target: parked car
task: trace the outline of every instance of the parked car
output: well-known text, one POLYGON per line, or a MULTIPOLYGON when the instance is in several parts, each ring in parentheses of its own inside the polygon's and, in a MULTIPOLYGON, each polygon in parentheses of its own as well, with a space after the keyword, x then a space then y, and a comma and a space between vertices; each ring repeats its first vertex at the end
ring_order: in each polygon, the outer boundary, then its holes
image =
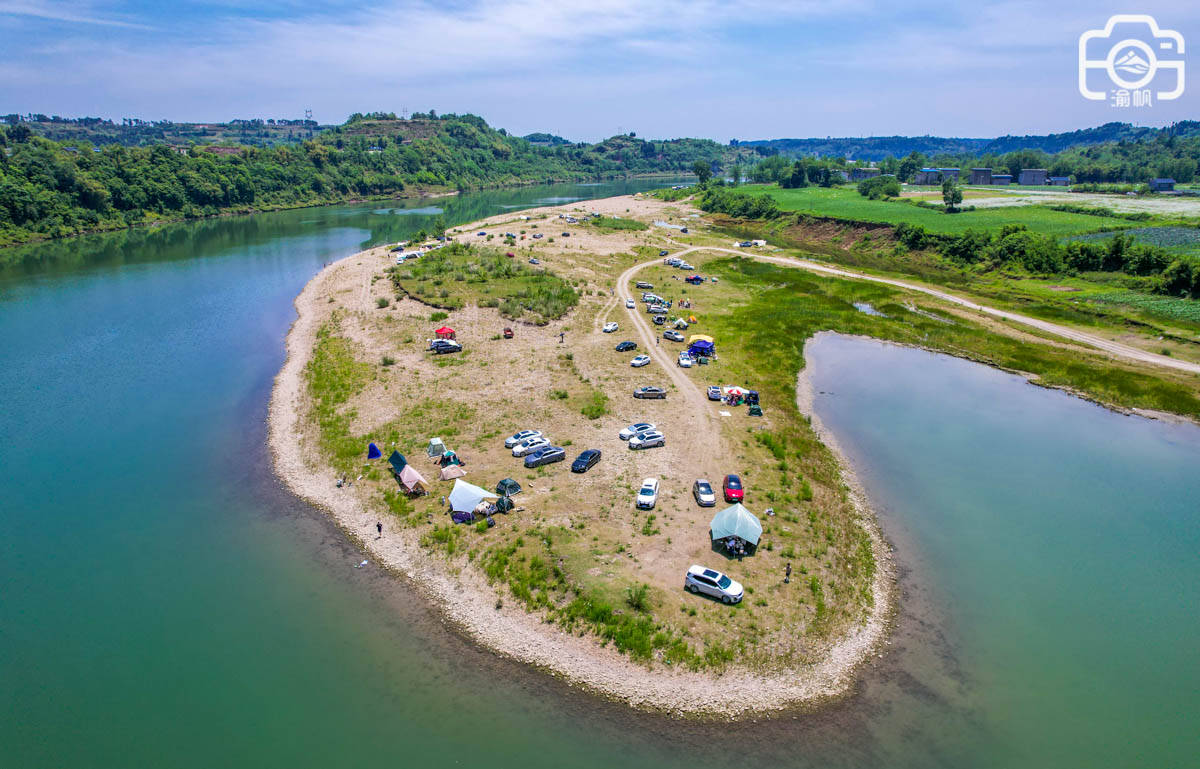
POLYGON ((540 260, 536 258, 532 257, 528 260, 529 264, 536 265, 540 265, 540 260))
POLYGON ((634 390, 633 397, 640 399, 665 399, 667 396, 665 389, 657 386, 644 386, 634 390))
POLYGON ((710 483, 705 479, 697 479, 693 485, 693 495, 698 505, 702 507, 711 507, 716 505, 716 498, 710 483))
POLYGON ((619 432, 619 438, 622 440, 627 440, 640 433, 651 430, 657 430, 656 424, 643 422, 630 425, 619 432))
POLYGON ((678 357, 677 363, 678 367, 689 368, 693 366, 693 360, 689 354, 685 351, 681 351, 678 357))
POLYGON ((627 298, 625 301, 625 307, 628 309, 635 309, 636 305, 635 301, 631 298, 627 298))
POLYGON ((549 441, 544 435, 538 435, 526 439, 516 444, 512 448, 512 457, 518 457, 525 456, 540 448, 551 445, 549 441))
POLYGON ((462 344, 454 340, 441 339, 437 339, 430 342, 429 349, 435 354, 442 354, 458 352, 462 350, 462 344))
POLYGON ((674 257, 667 260, 666 264, 673 267, 677 266, 681 261, 681 259, 677 257, 674 257))
POLYGON ((660 250, 659 256, 663 256, 664 257, 668 255, 669 254, 669 250, 660 250))
POLYGON ((585 473, 601 460, 601 451, 597 449, 589 449, 582 452, 573 462, 571 467, 571 471, 577 473, 585 473))
POLYGON ((657 479, 653 478, 645 478, 635 498, 635 504, 638 509, 652 509, 656 504, 659 487, 659 483, 657 479))
POLYGON ((524 458, 524 466, 527 468, 532 468, 563 461, 565 460, 565 449, 561 447, 549 446, 535 450, 524 458))
POLYGON ((634 284, 636 288, 641 289, 648 290, 653 288, 653 284, 645 281, 638 281, 634 284))
POLYGON ((672 341, 679 342, 683 342, 685 338, 679 331, 673 330, 668 330, 663 333, 663 338, 672 341))
POLYGON ((479 236, 486 236, 486 231, 480 231, 476 234, 479 236))
POLYGON ((530 438, 542 436, 542 432, 538 430, 521 430, 511 436, 506 438, 504 444, 506 448, 512 448, 516 445, 530 438))
POLYGON ((624 341, 617 344, 615 350, 619 352, 624 352, 631 351, 637 349, 637 343, 630 341, 624 341))
POLYGON ((720 386, 708 386, 707 391, 707 396, 710 401, 720 401, 722 395, 720 386))
POLYGON ((561 233, 562 238, 563 237, 569 237, 570 235, 570 233, 566 231, 565 231, 561 233))
POLYGON ((633 367, 643 367, 649 365, 652 359, 648 355, 642 354, 633 358, 629 364, 633 367))
POLYGON ((744 491, 739 476, 731 474, 725 477, 722 486, 725 501, 731 503, 744 501, 744 491))
POLYGON ((739 603, 744 595, 744 589, 742 585, 721 572, 698 565, 691 565, 685 577, 685 589, 695 594, 703 594, 717 599, 727 604, 739 603))
POLYGON ((603 333, 611 333, 617 331, 619 327, 617 322, 609 322, 604 325, 602 329, 603 333))
POLYGON ((634 449, 641 449, 665 446, 665 437, 662 432, 655 430, 650 430, 636 435, 629 439, 628 444, 629 448, 634 449))
POLYGON ((662 314, 658 314, 653 316, 652 320, 655 325, 664 325, 666 322, 666 316, 662 314))
POLYGON ((533 240, 534 239, 542 239, 545 235, 541 233, 536 233, 532 235, 533 240))

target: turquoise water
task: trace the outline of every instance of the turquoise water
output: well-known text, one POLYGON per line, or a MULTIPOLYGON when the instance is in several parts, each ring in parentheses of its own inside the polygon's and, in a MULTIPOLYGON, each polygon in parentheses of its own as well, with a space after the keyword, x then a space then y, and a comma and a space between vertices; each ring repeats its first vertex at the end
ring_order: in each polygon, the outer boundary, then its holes
POLYGON ((650 185, 560 185, 383 206, 378 203, 214 220, 1 252, 8 267, 0 279, 0 765, 20 767, 474 765, 525 767, 791 766, 1182 765, 1198 746, 1185 716, 1196 709, 1196 511, 1197 430, 1124 418, 967 363, 903 359, 823 340, 814 345, 821 413, 846 436, 873 492, 886 499, 885 522, 900 551, 905 607, 889 652, 867 670, 853 695, 821 710, 743 726, 686 724, 630 713, 472 647, 423 606, 402 580, 355 564, 362 558, 323 517, 278 487, 264 447, 266 406, 297 292, 323 264, 372 243, 399 239, 430 223, 436 206, 452 224, 553 198, 603 197, 650 185), (979 401, 1013 403, 996 415, 979 401), (920 415, 939 414, 932 429, 920 415), (1036 488, 1033 501, 1013 496, 1036 488))

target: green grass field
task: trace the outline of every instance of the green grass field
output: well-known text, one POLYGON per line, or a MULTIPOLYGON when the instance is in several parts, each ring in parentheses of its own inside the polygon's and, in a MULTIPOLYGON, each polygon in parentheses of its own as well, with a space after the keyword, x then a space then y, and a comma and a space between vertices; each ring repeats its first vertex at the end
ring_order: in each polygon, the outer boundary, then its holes
POLYGON ((1033 231, 1049 235, 1064 236, 1107 230, 1123 229, 1131 226, 1130 222, 1120 218, 1063 212, 1033 205, 982 209, 951 214, 905 202, 872 200, 860 195, 854 187, 782 189, 775 185, 746 185, 739 190, 753 195, 772 195, 783 211, 864 222, 893 224, 906 223, 922 226, 931 233, 955 235, 967 229, 998 229, 1004 225, 1023 224, 1033 231))

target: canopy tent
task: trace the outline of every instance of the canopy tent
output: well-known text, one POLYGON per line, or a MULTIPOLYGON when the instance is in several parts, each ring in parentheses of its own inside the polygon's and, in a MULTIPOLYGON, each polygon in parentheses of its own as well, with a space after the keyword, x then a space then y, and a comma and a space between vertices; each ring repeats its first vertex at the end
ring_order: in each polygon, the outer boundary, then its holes
POLYGON ((471 512, 485 499, 496 499, 497 495, 457 478, 448 498, 452 512, 471 512))
POLYGON ((427 450, 427 454, 429 457, 440 458, 446 450, 446 447, 441 438, 437 437, 430 440, 427 450))
POLYGON ((713 345, 715 341, 712 336, 698 335, 691 335, 688 339, 688 344, 693 344, 699 341, 707 342, 708 344, 713 345))
POLYGON ((453 464, 443 468, 439 473, 440 480, 445 481, 455 479, 464 476, 466 472, 461 465, 453 464))
POLYGON ((407 464, 406 458, 395 449, 389 457, 388 461, 392 468, 394 473, 399 474, 407 464))
POLYGON ((370 442, 368 446, 367 456, 368 460, 382 458, 382 454, 380 450, 374 442, 370 442))
POLYGON ((714 352, 714 344, 702 340, 693 342, 689 345, 688 350, 689 354, 696 356, 712 356, 714 352))
POLYGON ((455 339, 456 333, 453 329, 447 326, 444 326, 435 330, 435 333, 438 338, 445 339, 455 339))
POLYGON ((736 537, 752 545, 757 546, 763 530, 762 526, 758 519, 741 504, 737 503, 717 513, 712 520, 710 526, 711 536, 714 541, 731 537, 736 537))
POLYGON ((399 474, 398 478, 401 484, 410 492, 418 490, 425 491, 428 485, 426 479, 411 465, 406 464, 399 474))
POLYGON ((518 482, 511 478, 506 478, 498 483, 496 487, 497 494, 507 496, 511 496, 521 492, 521 487, 518 482))

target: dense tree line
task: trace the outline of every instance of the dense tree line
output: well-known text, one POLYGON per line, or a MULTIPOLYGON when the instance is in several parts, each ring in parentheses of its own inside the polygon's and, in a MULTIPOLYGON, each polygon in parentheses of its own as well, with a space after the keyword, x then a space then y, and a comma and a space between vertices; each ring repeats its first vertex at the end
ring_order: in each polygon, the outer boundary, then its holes
POLYGON ((608 178, 640 173, 689 171, 697 161, 720 167, 729 149, 708 140, 645 141, 626 134, 597 144, 539 147, 491 128, 479 117, 421 115, 421 121, 397 121, 389 114, 356 115, 348 125, 360 133, 333 130, 296 146, 178 149, 164 145, 131 147, 54 142, 34 136, 24 124, 0 130, 0 245, 124 227, 164 219, 201 217, 225 212, 311 205, 398 194, 408 189, 466 189, 551 181, 608 178), (364 120, 390 128, 375 135, 361 133, 364 120), (421 127, 420 138, 406 138, 401 132, 411 126, 421 127))

